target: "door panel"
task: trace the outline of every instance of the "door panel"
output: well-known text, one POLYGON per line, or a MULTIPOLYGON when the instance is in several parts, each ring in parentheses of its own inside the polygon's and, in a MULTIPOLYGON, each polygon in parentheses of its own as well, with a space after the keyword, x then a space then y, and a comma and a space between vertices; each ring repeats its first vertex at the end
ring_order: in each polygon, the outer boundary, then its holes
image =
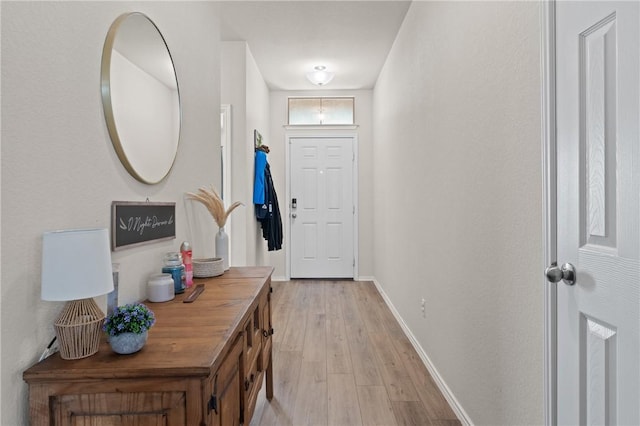
POLYGON ((640 8, 638 2, 573 2, 559 1, 556 5, 557 65, 558 261, 575 264, 578 273, 575 286, 558 284, 557 292, 558 402, 558 424, 640 424, 640 343, 640 279, 639 242, 640 201, 638 141, 639 96, 639 28, 640 8))
POLYGON ((353 278, 354 268, 354 249, 353 244, 354 224, 353 173, 353 138, 323 138, 302 137, 290 139, 291 179, 291 197, 296 199, 296 207, 291 207, 291 278, 353 278))

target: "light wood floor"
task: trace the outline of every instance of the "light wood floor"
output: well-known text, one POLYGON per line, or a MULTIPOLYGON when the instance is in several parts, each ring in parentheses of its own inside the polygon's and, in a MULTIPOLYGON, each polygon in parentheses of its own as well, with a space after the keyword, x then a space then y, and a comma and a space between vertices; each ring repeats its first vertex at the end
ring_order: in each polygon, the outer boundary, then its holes
POLYGON ((446 426, 460 424, 372 282, 296 280, 287 282, 273 282, 272 304, 274 375, 274 399, 270 402, 266 401, 263 390, 259 396, 251 425, 317 425, 340 426, 365 425, 429 425, 446 426))

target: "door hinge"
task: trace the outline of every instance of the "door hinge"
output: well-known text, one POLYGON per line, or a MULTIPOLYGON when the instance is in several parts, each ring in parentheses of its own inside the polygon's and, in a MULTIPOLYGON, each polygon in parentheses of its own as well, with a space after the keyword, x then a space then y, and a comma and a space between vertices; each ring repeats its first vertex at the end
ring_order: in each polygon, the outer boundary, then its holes
POLYGON ((355 206, 351 206, 353 207, 352 210, 352 214, 355 214, 355 206))
POLYGON ((217 396, 212 394, 208 404, 208 409, 209 413, 212 409, 215 413, 216 414, 218 414, 217 409, 217 396))
POLYGON ((214 381, 213 392, 210 398, 208 405, 208 413, 209 413, 213 410, 217 416, 218 412, 217 408, 217 384, 218 374, 216 374, 214 378, 214 381))

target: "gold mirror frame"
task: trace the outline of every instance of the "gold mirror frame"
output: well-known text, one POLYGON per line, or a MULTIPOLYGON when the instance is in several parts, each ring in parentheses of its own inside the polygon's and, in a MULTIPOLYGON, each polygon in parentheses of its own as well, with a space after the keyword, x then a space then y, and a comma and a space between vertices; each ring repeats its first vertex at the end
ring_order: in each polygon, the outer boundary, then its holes
MULTIPOLYGON (((152 20, 143 13, 134 12, 121 15, 113 22, 106 37, 102 53, 101 76, 101 92, 106 123, 113 146, 123 166, 135 179, 147 184, 157 184, 168 175, 174 164, 179 144, 182 123, 180 93, 174 63, 164 37, 152 20), (167 103, 167 109, 172 115, 163 115, 153 123, 139 122, 140 130, 136 124, 136 133, 143 133, 143 138, 139 138, 123 133, 131 123, 122 123, 129 120, 120 120, 120 127, 116 118, 120 112, 114 111, 114 93, 117 98, 128 95, 114 92, 114 86, 112 69, 116 47, 128 43, 132 44, 144 42, 144 38, 124 40, 121 38, 136 32, 140 34, 146 31, 147 36, 157 40, 152 40, 154 44, 151 49, 137 49, 141 52, 157 51, 155 61, 170 63, 171 76, 167 69, 145 70, 145 66, 138 66, 137 70, 143 70, 142 74, 150 76, 161 82, 155 75, 164 72, 165 86, 170 91, 175 90, 175 102, 167 103), (169 126, 173 125, 169 138, 161 145, 169 148, 163 153, 156 153, 156 139, 151 136, 149 141, 144 136, 151 135, 156 128, 151 127, 167 125, 168 120, 169 126), (154 155, 162 155, 161 164, 152 164, 153 173, 148 173, 139 163, 146 163, 145 168, 154 161, 154 155), (137 22, 143 22, 145 27, 148 22, 149 28, 143 28, 137 22), (158 56, 167 54, 165 58, 158 56), (140 151, 147 154, 140 155, 140 151), (175 89, 171 87, 175 83, 175 89)), ((137 63, 120 53, 133 64, 137 63)))

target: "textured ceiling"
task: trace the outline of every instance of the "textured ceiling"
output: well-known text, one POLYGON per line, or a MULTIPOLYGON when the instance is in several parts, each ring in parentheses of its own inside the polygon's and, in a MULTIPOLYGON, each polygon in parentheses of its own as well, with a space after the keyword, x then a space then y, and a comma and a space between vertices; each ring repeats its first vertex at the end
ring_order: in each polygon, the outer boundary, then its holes
POLYGON ((410 1, 228 1, 221 3, 222 41, 246 41, 268 86, 274 90, 301 90, 320 89, 308 81, 305 76, 316 65, 325 65, 329 71, 335 72, 335 78, 324 89, 363 89, 372 88, 410 5, 410 1))

